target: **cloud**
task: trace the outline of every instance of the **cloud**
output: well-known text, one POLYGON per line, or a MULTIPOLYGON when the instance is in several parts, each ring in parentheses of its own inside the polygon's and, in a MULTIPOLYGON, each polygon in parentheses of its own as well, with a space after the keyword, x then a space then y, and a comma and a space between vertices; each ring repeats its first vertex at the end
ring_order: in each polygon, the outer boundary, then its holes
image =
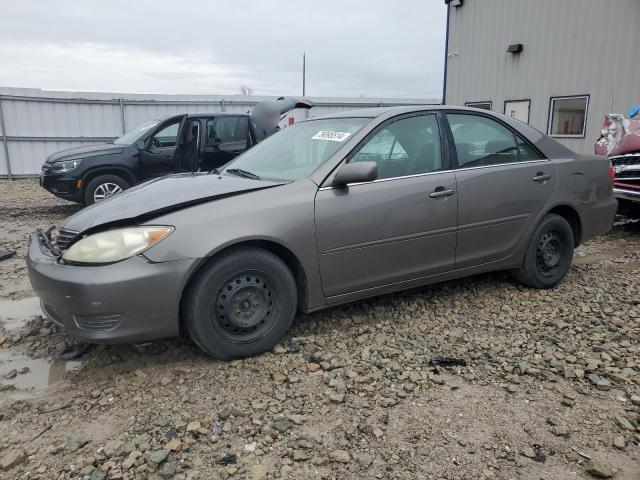
POLYGON ((358 1, 254 0, 247 2, 194 0, 182 3, 165 1, 82 1, 61 0, 54 2, 35 1, 6 3, 0 21, 0 85, 52 89, 155 93, 238 93, 238 87, 245 82, 261 95, 301 94, 301 52, 307 51, 307 94, 319 96, 440 96, 442 84, 445 14, 444 2, 437 0, 358 1))

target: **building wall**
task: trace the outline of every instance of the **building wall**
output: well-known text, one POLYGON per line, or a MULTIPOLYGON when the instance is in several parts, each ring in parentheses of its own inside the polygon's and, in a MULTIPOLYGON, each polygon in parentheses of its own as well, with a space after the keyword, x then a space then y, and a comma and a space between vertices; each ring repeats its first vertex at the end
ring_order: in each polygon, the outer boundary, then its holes
POLYGON ((504 100, 531 99, 530 125, 546 133, 549 118, 550 98, 556 96, 586 94, 590 95, 585 139, 558 139, 577 152, 591 153, 602 126, 602 118, 605 113, 626 113, 633 104, 640 102, 640 0, 465 0, 462 7, 450 6, 446 90, 446 103, 460 105, 474 101, 492 101, 492 110, 504 113, 504 100), (515 55, 507 53, 507 46, 516 43, 524 44, 523 52, 515 55))
MULTIPOLYGON (((199 95, 159 95, 44 91, 36 89, 0 88, 0 105, 4 129, 0 126, 0 179, 9 175, 8 164, 13 177, 38 175, 42 165, 49 155, 58 151, 78 146, 109 141, 145 120, 181 113, 212 113, 220 111, 246 113, 258 102, 273 97, 258 97, 199 95)), ((318 116, 351 109, 392 105, 439 104, 437 99, 405 99, 373 98, 362 99, 344 98, 308 97, 316 104, 311 111, 293 110, 286 117, 293 117, 296 122, 309 117, 318 116)), ((289 118, 282 120, 282 127, 286 127, 289 118)))

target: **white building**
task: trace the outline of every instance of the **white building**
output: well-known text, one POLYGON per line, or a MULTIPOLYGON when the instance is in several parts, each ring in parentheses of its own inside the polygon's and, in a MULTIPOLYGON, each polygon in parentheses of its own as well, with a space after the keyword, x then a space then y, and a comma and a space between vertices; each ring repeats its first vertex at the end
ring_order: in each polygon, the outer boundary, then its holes
POLYGON ((444 99, 447 104, 476 106, 513 116, 556 138, 575 151, 592 154, 606 113, 626 113, 634 103, 640 103, 640 0, 444 0, 448 4, 444 99))

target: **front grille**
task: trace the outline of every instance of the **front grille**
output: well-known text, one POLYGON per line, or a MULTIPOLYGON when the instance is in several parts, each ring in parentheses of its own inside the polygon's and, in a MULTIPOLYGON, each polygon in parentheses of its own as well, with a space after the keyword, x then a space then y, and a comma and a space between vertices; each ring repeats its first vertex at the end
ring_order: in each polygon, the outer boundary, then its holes
POLYGON ((611 162, 614 167, 618 166, 629 165, 640 165, 640 154, 630 154, 626 155, 610 157, 611 162))
POLYGON ((61 252, 65 251, 68 247, 70 242, 75 238, 78 232, 61 228, 57 232, 56 243, 57 247, 61 252))

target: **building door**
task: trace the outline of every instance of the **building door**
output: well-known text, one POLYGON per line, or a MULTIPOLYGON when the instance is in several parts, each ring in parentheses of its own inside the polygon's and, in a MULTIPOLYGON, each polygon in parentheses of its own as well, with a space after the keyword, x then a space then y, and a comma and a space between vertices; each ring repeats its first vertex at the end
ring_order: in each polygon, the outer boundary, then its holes
POLYGON ((505 101, 505 105, 504 114, 516 119, 528 124, 529 122, 530 100, 509 100, 505 101))

